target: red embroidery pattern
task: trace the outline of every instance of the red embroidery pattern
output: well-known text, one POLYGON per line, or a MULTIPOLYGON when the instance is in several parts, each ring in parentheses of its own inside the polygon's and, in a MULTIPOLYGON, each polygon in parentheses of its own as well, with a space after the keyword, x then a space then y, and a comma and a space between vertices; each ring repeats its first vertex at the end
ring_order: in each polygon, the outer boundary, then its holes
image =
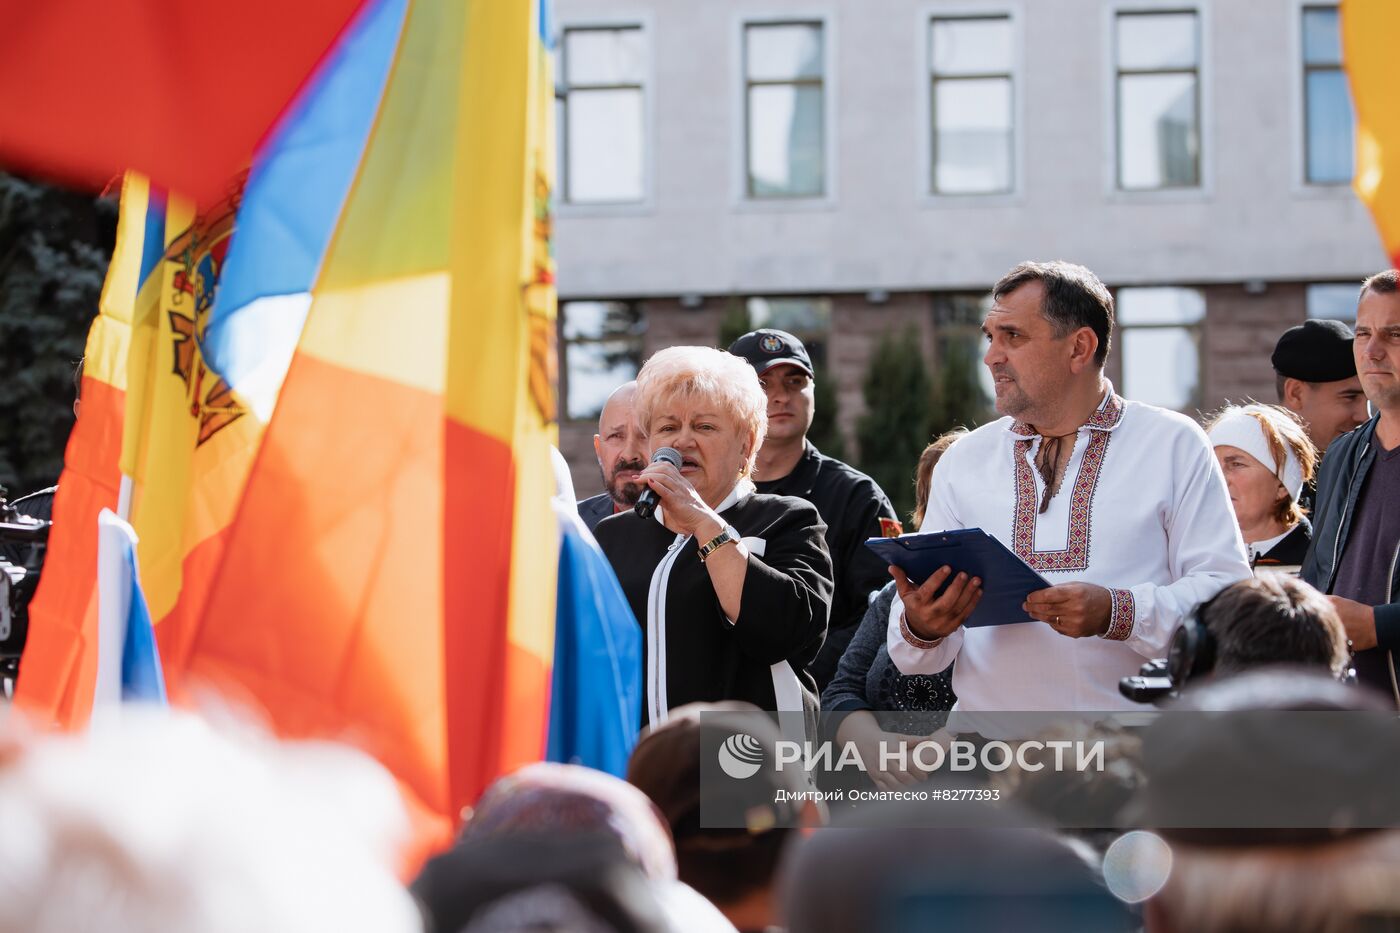
POLYGON ((1085 424, 1092 432, 1070 495, 1069 531, 1066 548, 1055 551, 1035 551, 1037 510, 1035 478, 1027 459, 1035 435, 1030 427, 1018 421, 1011 430, 1020 435, 1030 435, 1014 442, 1015 480, 1015 511, 1013 527, 1013 551, 1038 572, 1060 572, 1081 571, 1088 568, 1089 558, 1092 501, 1111 434, 1109 430, 1122 418, 1123 400, 1110 393, 1103 404, 1085 424))
POLYGON ((921 650, 929 650, 935 648, 942 642, 942 638, 930 640, 923 639, 916 635, 908 625, 906 617, 901 614, 900 621, 901 634, 907 644, 914 648, 921 650))
POLYGON ((1135 600, 1130 590, 1110 588, 1111 606, 1110 622, 1108 628, 1102 637, 1109 640, 1125 641, 1131 634, 1135 618, 1135 600))

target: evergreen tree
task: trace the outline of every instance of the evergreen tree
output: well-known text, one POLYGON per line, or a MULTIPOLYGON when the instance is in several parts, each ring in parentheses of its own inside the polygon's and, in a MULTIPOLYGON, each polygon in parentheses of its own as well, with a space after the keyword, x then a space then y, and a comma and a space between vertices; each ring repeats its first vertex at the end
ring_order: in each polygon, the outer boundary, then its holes
POLYGON ((911 328, 902 333, 889 332, 883 335, 871 360, 864 382, 865 414, 860 418, 857 431, 860 454, 860 468, 874 479, 890 498, 898 515, 907 515, 913 508, 914 489, 913 478, 919 455, 932 437, 929 414, 932 385, 920 352, 917 336, 911 328))
POLYGON ((721 321, 717 345, 719 349, 726 350, 738 339, 753 329, 750 315, 746 303, 743 299, 731 296, 728 300, 725 314, 721 321))
POLYGON ((930 402, 928 423, 931 433, 936 436, 957 427, 974 428, 990 419, 992 408, 979 382, 977 368, 981 364, 976 358, 975 345, 951 344, 946 347, 936 371, 930 402))
POLYGON ((837 424, 838 398, 835 382, 828 366, 814 365, 814 418, 807 437, 824 455, 844 460, 846 456, 845 442, 837 424))
POLYGON ((73 423, 74 365, 82 356, 88 328, 94 318, 115 234, 116 202, 0 173, 0 374, 0 485, 6 485, 12 498, 56 482, 62 467, 64 448, 73 423))

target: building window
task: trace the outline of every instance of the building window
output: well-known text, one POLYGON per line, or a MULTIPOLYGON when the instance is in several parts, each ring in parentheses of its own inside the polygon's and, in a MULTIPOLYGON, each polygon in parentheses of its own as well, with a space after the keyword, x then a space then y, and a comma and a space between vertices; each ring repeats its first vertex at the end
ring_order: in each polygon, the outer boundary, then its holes
POLYGON ((825 110, 823 25, 819 22, 747 24, 744 30, 746 145, 746 193, 749 198, 821 197, 825 192, 825 110))
POLYGON ((832 301, 828 298, 798 297, 752 297, 747 300, 748 319, 753 329, 769 328, 786 331, 801 340, 815 367, 823 367, 826 361, 826 348, 831 331, 832 301))
POLYGON ((1200 185, 1199 40, 1197 13, 1188 10, 1169 12, 1119 12, 1116 17, 1117 154, 1117 177, 1119 189, 1134 190, 1192 187, 1200 185))
POLYGON ((565 351, 562 377, 567 417, 571 419, 592 419, 598 416, 608 396, 620 385, 635 378, 641 365, 645 324, 638 309, 630 303, 615 301, 570 301, 560 303, 560 325, 565 351))
POLYGON ((1201 403, 1201 326, 1206 308, 1204 295, 1198 289, 1174 287, 1120 288, 1116 300, 1116 319, 1121 350, 1124 396, 1130 399, 1184 412, 1198 409, 1201 403))
POLYGON ((564 30, 559 84, 556 91, 556 115, 559 141, 559 187, 564 202, 574 204, 626 203, 642 201, 645 195, 644 93, 645 43, 640 26, 597 28, 572 28, 564 30))
POLYGON ((1329 320, 1339 320, 1353 325, 1355 320, 1360 288, 1358 283, 1322 283, 1308 285, 1306 289, 1306 310, 1308 319, 1329 320))
POLYGON ((929 36, 931 144, 931 189, 934 194, 985 194, 1010 192, 1013 187, 1013 124, 1012 34, 1009 16, 932 19, 929 36))
POLYGON ((1307 182, 1313 184, 1344 184, 1351 182, 1353 167, 1353 114, 1346 77, 1342 69, 1339 15, 1337 6, 1305 6, 1302 11, 1305 173, 1307 182))

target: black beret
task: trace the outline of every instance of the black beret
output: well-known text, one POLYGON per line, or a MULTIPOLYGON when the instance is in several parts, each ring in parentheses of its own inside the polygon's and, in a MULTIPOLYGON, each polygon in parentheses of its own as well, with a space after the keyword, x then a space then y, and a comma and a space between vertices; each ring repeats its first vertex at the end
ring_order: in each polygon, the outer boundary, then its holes
POLYGON ((1351 378, 1357 374, 1353 352, 1353 332, 1344 322, 1333 320, 1309 320, 1284 332, 1274 349, 1271 360, 1274 369, 1279 375, 1315 383, 1333 382, 1351 378))

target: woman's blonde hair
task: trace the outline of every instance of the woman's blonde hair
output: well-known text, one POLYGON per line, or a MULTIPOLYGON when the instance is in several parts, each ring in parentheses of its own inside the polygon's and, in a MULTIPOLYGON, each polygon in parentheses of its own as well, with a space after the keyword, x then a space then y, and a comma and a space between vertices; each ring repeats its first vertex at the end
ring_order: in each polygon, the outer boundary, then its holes
MULTIPOLYGON (((1311 481, 1314 476, 1320 457, 1300 418, 1288 409, 1273 404, 1252 403, 1242 406, 1227 406, 1209 418, 1204 426, 1207 434, 1218 421, 1231 414, 1243 413, 1258 421, 1274 462, 1263 464, 1277 475, 1283 470, 1288 450, 1292 450, 1300 466, 1305 484, 1311 481)), ((1276 502, 1273 518, 1291 527, 1301 521, 1307 511, 1290 496, 1276 502)))
POLYGON ((954 442, 969 433, 967 428, 961 426, 937 436, 921 453, 916 469, 915 482, 915 506, 911 516, 913 527, 916 531, 922 524, 930 493, 932 474, 937 463, 954 442))
POLYGON ((634 410, 637 421, 644 434, 649 434, 652 419, 660 405, 675 400, 703 399, 713 402, 743 430, 748 432, 750 442, 748 456, 742 472, 747 477, 752 473, 757 452, 767 433, 767 399, 755 370, 748 362, 725 351, 699 346, 679 346, 661 350, 649 359, 638 374, 634 410))

